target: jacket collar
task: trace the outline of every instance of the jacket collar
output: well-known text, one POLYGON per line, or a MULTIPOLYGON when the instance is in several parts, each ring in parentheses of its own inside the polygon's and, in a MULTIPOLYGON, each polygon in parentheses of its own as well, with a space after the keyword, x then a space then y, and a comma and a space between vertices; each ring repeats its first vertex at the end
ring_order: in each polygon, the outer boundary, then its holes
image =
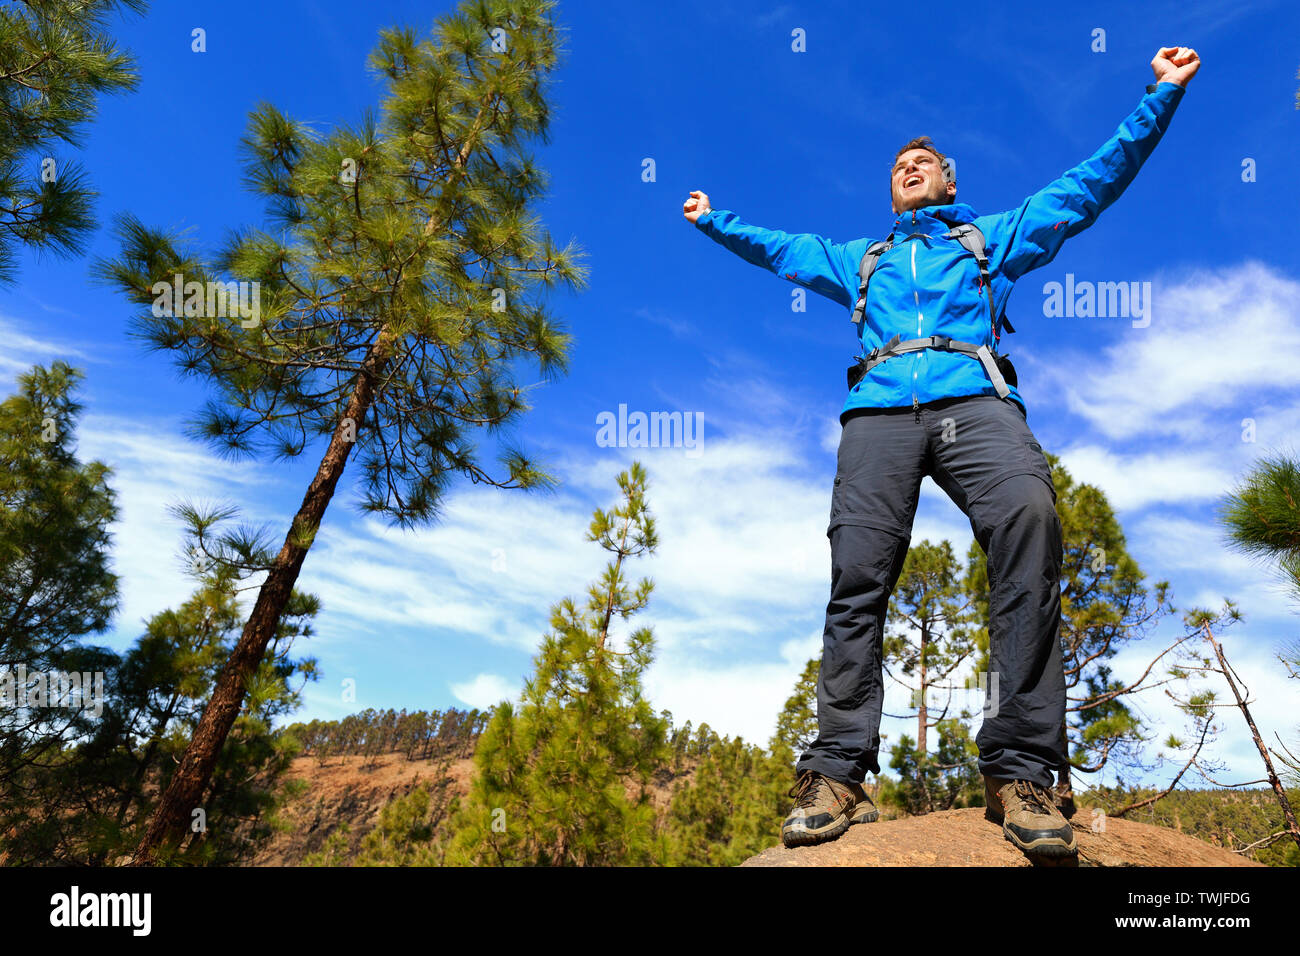
POLYGON ((896 241, 901 241, 916 233, 928 236, 941 236, 950 230, 954 224, 972 222, 977 216, 975 210, 967 204, 961 203, 929 205, 918 209, 906 211, 896 217, 892 229, 896 241))

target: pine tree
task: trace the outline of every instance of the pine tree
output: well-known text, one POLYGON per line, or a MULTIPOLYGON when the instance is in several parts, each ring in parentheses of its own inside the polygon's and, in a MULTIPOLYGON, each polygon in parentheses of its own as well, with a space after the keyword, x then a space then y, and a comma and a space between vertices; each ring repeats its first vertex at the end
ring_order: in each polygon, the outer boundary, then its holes
POLYGON ((611 636, 613 618, 625 620, 646 606, 654 584, 647 578, 632 586, 623 569, 627 559, 654 551, 658 540, 646 502, 647 478, 642 466, 635 462, 617 478, 624 504, 611 511, 596 510, 586 538, 614 555, 598 582, 591 584, 584 608, 568 597, 551 609, 551 631, 544 639, 519 703, 501 702, 480 739, 475 756, 476 774, 471 793, 450 824, 454 837, 445 862, 456 865, 641 865, 663 859, 665 850, 655 830, 656 816, 648 788, 652 775, 670 760, 669 724, 643 697, 640 678, 652 660, 653 636, 647 627, 631 631, 621 651, 611 636))
POLYGON ((903 734, 890 751, 890 766, 899 777, 881 790, 881 802, 891 804, 906 814, 918 815, 960 807, 984 805, 982 778, 977 765, 978 749, 966 723, 960 718, 944 718, 933 725, 936 732, 937 745, 933 753, 922 752, 910 735, 903 734))
MULTIPOLYGON (((557 31, 550 17, 553 0, 480 0, 439 18, 434 42, 418 42, 410 30, 385 30, 370 62, 388 86, 381 116, 321 138, 267 104, 253 112, 244 145, 249 183, 267 198, 274 231, 244 229, 210 260, 129 216, 118 221, 122 255, 98 264, 97 273, 144 307, 135 330, 155 349, 173 352, 180 369, 207 379, 223 396, 198 419, 195 433, 231 455, 295 457, 320 440, 328 443, 279 551, 262 563, 248 539, 227 535, 212 545, 216 559, 266 574, 251 615, 136 856, 136 864, 150 863, 164 844, 181 840, 240 707, 245 682, 261 659, 354 448, 359 454, 365 509, 407 528, 436 518, 444 494, 456 476, 501 487, 535 489, 554 481, 503 434, 529 407, 509 363, 530 355, 546 378, 564 370, 568 337, 554 325, 538 294, 561 284, 577 289, 585 282, 574 248, 557 249, 529 209, 545 189, 545 176, 525 150, 533 137, 545 139, 550 117, 543 81, 558 61, 557 31), (501 441, 500 476, 483 467, 469 438, 478 427, 501 441)), ((195 536, 207 534, 218 517, 193 510, 188 515, 195 536)))
POLYGON ((12 791, 12 777, 25 767, 38 766, 93 726, 80 710, 16 707, 18 674, 99 671, 96 650, 81 646, 83 637, 106 630, 118 605, 118 578, 110 571, 111 524, 118 518, 114 494, 108 486, 110 471, 102 462, 79 462, 75 452, 76 423, 83 408, 73 395, 82 373, 60 361, 47 369, 38 365, 18 378, 19 392, 0 404, 0 669, 14 684, 15 701, 0 702, 0 795, 12 791))
MULTIPOLYGON (((796 759, 817 736, 816 689, 821 660, 813 658, 807 662, 780 714, 767 750, 729 738, 706 745, 691 774, 674 792, 663 822, 668 848, 667 862, 672 865, 711 866, 734 866, 779 842, 781 821, 789 810, 796 759)), ((689 722, 673 739, 690 739, 689 722)))
POLYGON ((788 808, 785 802, 790 783, 790 767, 755 745, 746 744, 741 738, 723 738, 700 758, 689 781, 675 790, 664 820, 668 864, 694 866, 734 866, 774 844, 779 838, 780 821, 788 808))
POLYGON ((920 798, 907 801, 909 812, 928 812, 949 807, 954 799, 973 790, 974 747, 967 748, 954 724, 972 716, 964 707, 951 716, 952 694, 958 674, 968 666, 978 651, 975 601, 963 588, 962 571, 947 540, 936 545, 924 540, 910 548, 891 598, 883 651, 885 672, 910 691, 911 706, 916 710, 917 730, 915 741, 906 735, 891 748, 891 767, 900 772, 904 785, 914 788, 920 798), (939 739, 941 754, 929 754, 929 728, 945 727, 939 739), (937 700, 942 690, 944 702, 937 714, 931 708, 931 700, 937 700), (944 796, 955 787, 954 797, 944 796))
MULTIPOLYGON (((201 715, 203 705, 243 623, 234 580, 225 570, 213 569, 200 575, 199 587, 179 608, 164 610, 148 619, 145 632, 121 658, 103 651, 97 665, 105 675, 103 709, 81 737, 38 767, 27 768, 0 804, 0 834, 7 834, 4 849, 10 864, 96 866, 128 857, 141 837, 160 789, 164 786, 201 715)), ((292 736, 273 732, 272 721, 300 705, 300 690, 292 684, 315 678, 315 661, 288 657, 295 639, 311 635, 310 620, 320 607, 315 597, 295 592, 267 656, 253 678, 245 707, 225 745, 203 804, 202 827, 184 856, 183 862, 231 864, 246 859, 271 833, 276 810, 287 796, 282 779, 299 746, 292 736)))
POLYGON ((1219 506, 1219 520, 1227 530, 1230 543, 1236 550, 1274 564, 1295 595, 1300 597, 1300 462, 1279 454, 1261 460, 1219 506))
POLYGON ((445 758, 438 765, 434 784, 422 783, 405 794, 394 797, 381 808, 377 825, 362 837, 355 852, 349 850, 351 827, 343 822, 324 840, 320 850, 304 857, 303 866, 432 866, 440 864, 438 828, 453 802, 448 794, 453 778, 446 773, 451 758, 445 758))
POLYGON ((25 0, 0 7, 0 283, 15 280, 18 247, 26 246, 63 255, 78 254, 93 227, 92 192, 78 163, 64 162, 54 153, 59 144, 78 146, 81 129, 94 115, 98 96, 132 90, 138 85, 132 58, 119 48, 107 29, 109 20, 119 11, 145 12, 145 0, 25 0))
POLYGON ((777 719, 777 727, 770 744, 771 753, 786 761, 791 772, 798 757, 818 737, 818 726, 815 706, 817 685, 820 672, 820 659, 815 657, 808 660, 796 682, 793 692, 786 701, 777 719))
POLYGON ((952 688, 947 682, 976 652, 972 613, 973 601, 961 590, 960 569, 953 554, 951 544, 946 541, 936 545, 923 541, 910 548, 891 598, 883 654, 886 672, 910 691, 912 704, 917 712, 917 750, 923 754, 927 751, 927 730, 946 717, 952 688), (935 717, 929 710, 929 698, 935 689, 948 691, 943 711, 935 717), (901 671, 907 681, 894 676, 894 670, 901 671))
MULTIPOLYGON (((1235 549, 1273 564, 1293 594, 1300 597, 1300 463, 1284 454, 1277 454, 1259 461, 1242 482, 1226 496, 1219 508, 1219 520, 1228 532, 1230 543, 1235 549)), ((1272 761, 1275 757, 1293 777, 1300 776, 1300 759, 1283 744, 1283 755, 1264 746, 1247 704, 1233 676, 1221 644, 1216 640, 1207 613, 1201 612, 1200 629, 1214 650, 1219 671, 1228 685, 1251 731, 1284 818, 1285 829, 1300 850, 1300 831, 1288 797, 1272 761)), ((1300 679, 1300 645, 1294 642, 1277 650, 1276 655, 1291 679, 1300 679)))

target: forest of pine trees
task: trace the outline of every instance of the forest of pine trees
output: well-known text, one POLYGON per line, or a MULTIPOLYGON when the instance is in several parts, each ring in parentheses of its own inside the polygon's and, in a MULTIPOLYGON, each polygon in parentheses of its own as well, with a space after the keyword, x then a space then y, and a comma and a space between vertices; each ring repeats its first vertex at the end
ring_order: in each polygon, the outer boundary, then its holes
POLYGON ((283 732, 298 741, 300 755, 316 757, 321 762, 336 756, 360 756, 371 758, 398 752, 407 761, 426 760, 445 755, 463 758, 472 756, 476 742, 488 718, 487 714, 475 710, 465 711, 454 708, 442 711, 377 710, 370 708, 335 721, 315 720, 287 725, 283 732))

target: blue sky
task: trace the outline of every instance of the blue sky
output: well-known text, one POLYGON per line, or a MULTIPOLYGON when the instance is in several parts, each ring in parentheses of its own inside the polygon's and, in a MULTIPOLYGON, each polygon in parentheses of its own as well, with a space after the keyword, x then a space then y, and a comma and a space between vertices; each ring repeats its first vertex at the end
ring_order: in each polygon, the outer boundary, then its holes
MULTIPOLYGON (((846 311, 810 293, 805 312, 791 311, 793 285, 730 254, 681 218, 681 203, 692 188, 751 223, 845 241, 889 231, 888 168, 900 143, 925 133, 958 161, 959 198, 984 215, 1011 207, 1098 148, 1140 100, 1158 46, 1193 45, 1203 61, 1162 142, 1126 194, 1048 266, 1022 279, 1007 310, 1019 331, 1002 345, 1016 359, 1031 429, 1076 475, 1108 493, 1144 571, 1171 581, 1180 608, 1235 597, 1248 618, 1224 639, 1255 697, 1262 726, 1293 735, 1296 690, 1271 655, 1298 628, 1293 604, 1259 567, 1225 549, 1213 518, 1215 501, 1262 453, 1297 445, 1300 265, 1295 234, 1300 11, 1286 2, 1102 3, 1047 10, 1036 4, 937 3, 889 10, 857 3, 743 4, 562 3, 567 53, 552 83, 552 142, 536 151, 552 182, 540 216, 558 242, 574 238, 587 253, 588 291, 554 296, 551 308, 575 336, 569 376, 532 392, 534 406, 516 436, 562 479, 551 496, 457 485, 437 526, 405 533, 360 515, 347 476, 298 584, 324 602, 309 650, 324 667, 297 718, 333 718, 363 707, 487 706, 518 691, 556 599, 581 595, 605 556, 582 538, 593 508, 615 502, 615 474, 635 458, 647 465, 662 546, 633 570, 656 578, 654 602, 636 622, 654 625, 659 655, 647 681, 650 699, 676 716, 763 743, 805 660, 818 654, 830 571, 825 531, 845 368, 856 347, 846 311), (1044 285, 1074 279, 1153 283, 1153 321, 1045 316, 1044 285), (597 416, 620 408, 701 414, 700 454, 681 448, 604 448, 596 442, 597 416), (793 30, 804 30, 806 53, 790 49, 793 30), (1094 29, 1105 29, 1106 51, 1092 51, 1094 29), (355 704, 339 693, 345 679, 356 681, 355 704), (1255 420, 1255 442, 1241 440, 1245 418, 1255 420), (1257 181, 1243 182, 1244 161, 1253 160, 1257 181)), ((248 112, 263 100, 321 128, 355 121, 384 94, 364 63, 381 27, 405 23, 424 33, 448 3, 163 3, 119 30, 141 62, 138 92, 105 101, 81 148, 60 150, 94 177, 101 220, 126 210, 213 249, 231 228, 264 222, 262 205, 242 188, 238 146, 248 112), (190 51, 192 28, 206 29, 207 53, 190 51)), ((111 464, 122 513, 114 538, 124 606, 105 642, 125 649, 150 615, 182 601, 193 588, 180 563, 181 527, 165 510, 178 497, 228 501, 281 537, 321 451, 290 464, 224 461, 182 432, 208 392, 125 335, 132 307, 88 278, 90 259, 116 250, 101 228, 86 259, 25 258, 19 283, 0 292, 0 369, 6 394, 30 364, 64 358, 86 371, 79 453, 111 464)), ((927 479, 914 538, 947 539, 963 554, 972 537, 962 513, 927 479)), ((1227 765, 1221 780, 1256 779, 1259 759, 1235 711, 1212 755, 1227 765)), ((1116 664, 1132 676, 1178 627, 1172 620, 1116 664)), ((1158 691, 1141 707, 1159 736, 1182 725, 1158 691)), ((886 712, 903 712, 902 693, 888 697, 886 712)), ((910 724, 886 720, 891 740, 910 724)))

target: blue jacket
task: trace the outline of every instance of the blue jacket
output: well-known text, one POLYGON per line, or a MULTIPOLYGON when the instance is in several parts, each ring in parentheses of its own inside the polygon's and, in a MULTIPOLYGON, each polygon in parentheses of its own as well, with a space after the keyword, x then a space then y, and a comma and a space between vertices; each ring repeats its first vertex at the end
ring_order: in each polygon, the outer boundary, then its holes
MULTIPOLYGON (((889 341, 896 334, 906 339, 938 334, 995 349, 987 301, 981 294, 978 269, 973 256, 956 241, 942 238, 952 222, 973 222, 984 234, 996 308, 1000 316, 1015 282, 1028 272, 1052 262, 1064 240, 1083 231, 1126 189, 1167 128, 1185 89, 1162 81, 1139 104, 1098 151, 1010 211, 981 217, 967 204, 932 205, 900 214, 893 223, 894 246, 880 257, 869 284, 865 318, 858 334, 864 353, 889 341)), ((874 239, 864 238, 838 243, 814 234, 793 234, 746 224, 731 211, 714 209, 696 219, 696 227, 744 259, 833 300, 851 312, 858 293, 860 259, 874 239)), ((997 393, 978 358, 958 353, 925 349, 893 357, 877 365, 848 394, 842 413, 854 408, 912 406, 944 398, 997 393)), ((1011 387, 1011 396, 1024 407, 1018 389, 1011 387)))

